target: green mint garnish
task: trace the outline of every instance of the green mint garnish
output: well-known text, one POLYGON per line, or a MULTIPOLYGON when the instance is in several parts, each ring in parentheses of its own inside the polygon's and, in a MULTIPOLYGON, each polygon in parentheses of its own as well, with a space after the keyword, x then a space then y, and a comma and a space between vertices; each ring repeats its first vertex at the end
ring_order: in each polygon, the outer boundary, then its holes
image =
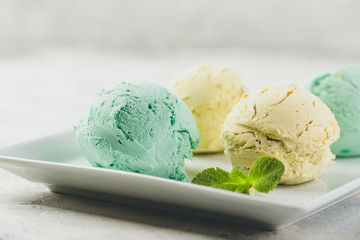
POLYGON ((284 172, 284 166, 282 162, 275 158, 264 156, 257 159, 254 163, 249 172, 249 176, 251 180, 253 186, 257 191, 267 193, 275 188, 279 182, 284 172))
POLYGON ((250 170, 248 175, 238 169, 233 169, 230 173, 220 168, 209 168, 200 173, 199 172, 191 182, 195 184, 208 186, 221 189, 240 193, 244 193, 249 194, 249 192, 252 187, 258 191, 261 192, 267 193, 275 188, 279 182, 284 172, 284 166, 281 161, 271 157, 264 156, 257 159, 254 163, 250 170))
POLYGON ((221 189, 242 193, 248 193, 251 186, 251 182, 249 180, 249 176, 237 169, 235 169, 230 173, 220 168, 216 168, 216 170, 213 168, 209 168, 198 174, 192 181, 192 183, 202 185, 208 186, 221 189))

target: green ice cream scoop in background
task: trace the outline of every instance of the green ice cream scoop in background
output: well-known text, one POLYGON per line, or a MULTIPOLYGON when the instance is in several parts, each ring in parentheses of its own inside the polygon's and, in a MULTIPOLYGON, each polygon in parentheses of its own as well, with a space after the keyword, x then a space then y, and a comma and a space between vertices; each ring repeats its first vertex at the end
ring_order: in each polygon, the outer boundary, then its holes
POLYGON ((182 181, 188 180, 184 167, 184 158, 193 158, 191 149, 195 149, 199 142, 199 134, 197 126, 192 114, 183 101, 178 98, 163 87, 155 84, 138 83, 134 84, 124 82, 109 91, 101 91, 90 109, 88 117, 82 120, 79 125, 75 128, 78 145, 81 153, 93 166, 139 173, 182 181))
POLYGON ((331 151, 339 157, 343 157, 360 156, 360 66, 348 66, 334 73, 327 73, 316 78, 308 84, 307 88, 315 95, 319 97, 332 111, 340 127, 340 137, 338 141, 331 145, 331 151))

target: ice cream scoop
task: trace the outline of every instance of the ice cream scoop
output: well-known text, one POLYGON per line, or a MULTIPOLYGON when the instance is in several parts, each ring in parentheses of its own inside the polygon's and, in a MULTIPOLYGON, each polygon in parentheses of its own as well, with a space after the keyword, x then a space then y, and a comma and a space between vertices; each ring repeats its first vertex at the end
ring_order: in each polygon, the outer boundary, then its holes
POLYGON ((339 124, 341 131, 339 140, 332 145, 331 146, 332 151, 339 157, 360 156, 360 66, 348 66, 336 72, 324 74, 316 78, 309 83, 307 87, 312 93, 320 98, 333 112, 339 124))
POLYGON ((174 93, 184 101, 190 109, 197 123, 200 134, 200 143, 198 148, 193 152, 217 152, 222 151, 224 147, 220 137, 221 133, 220 127, 223 123, 227 115, 239 100, 244 92, 242 79, 239 74, 227 67, 209 68, 205 65, 194 67, 189 69, 182 74, 178 76, 171 89, 172 92, 174 93))
POLYGON ((102 90, 98 95, 90 110, 88 117, 82 120, 79 125, 75 127, 78 146, 81 152, 93 166, 127 171, 151 175, 183 181, 189 180, 184 168, 184 158, 192 158, 192 149, 196 148, 199 142, 199 135, 196 123, 191 113, 183 101, 159 85, 142 83, 134 84, 124 82, 109 91, 102 90))
POLYGON ((225 147, 225 154, 231 159, 233 167, 247 172, 257 158, 264 155, 274 157, 282 161, 285 167, 285 171, 280 182, 288 185, 297 184, 311 180, 320 176, 323 171, 332 165, 335 157, 330 150, 329 146, 338 139, 340 131, 336 120, 330 109, 318 98, 303 88, 291 84, 266 88, 257 93, 248 93, 244 95, 228 116, 223 127, 223 135, 225 147))

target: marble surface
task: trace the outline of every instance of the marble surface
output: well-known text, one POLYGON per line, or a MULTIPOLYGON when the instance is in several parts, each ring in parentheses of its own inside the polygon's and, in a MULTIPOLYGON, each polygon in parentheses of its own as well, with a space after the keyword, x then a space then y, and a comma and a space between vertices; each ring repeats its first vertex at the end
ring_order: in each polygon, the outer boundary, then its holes
MULTIPOLYGON (((180 70, 190 65, 198 63, 207 63, 211 65, 228 65, 241 72, 248 89, 252 90, 268 85, 284 82, 293 82, 303 85, 311 76, 338 68, 347 64, 359 64, 359 59, 344 59, 327 56, 320 56, 295 52, 283 54, 244 49, 203 51, 178 51, 160 54, 149 53, 109 52, 98 52, 76 49, 43 49, 10 56, 0 56, 1 85, 0 90, 0 148, 41 136, 68 129, 79 121, 86 113, 95 93, 101 89, 111 87, 121 81, 150 81, 168 85, 180 70)), ((270 232, 231 224, 111 203, 52 193, 44 186, 24 180, 12 174, 0 169, 0 239, 129 239, 315 239, 360 239, 360 193, 319 213, 278 232, 270 232)))

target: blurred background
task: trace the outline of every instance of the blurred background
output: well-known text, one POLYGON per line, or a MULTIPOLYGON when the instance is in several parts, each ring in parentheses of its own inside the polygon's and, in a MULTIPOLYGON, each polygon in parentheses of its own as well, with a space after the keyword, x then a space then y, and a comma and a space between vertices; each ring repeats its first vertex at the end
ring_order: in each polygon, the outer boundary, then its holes
POLYGON ((170 1, 162 0, 135 0, 131 1, 119 0, 64 0, 60 1, 50 0, 2 0, 0 7, 0 47, 5 52, 16 52, 30 50, 36 48, 60 46, 82 47, 107 50, 144 51, 151 52, 190 48, 219 48, 246 47, 272 49, 293 49, 309 51, 314 50, 334 54, 356 56, 360 51, 360 33, 359 29, 360 17, 360 2, 355 0, 313 0, 293 1, 279 0, 267 1, 263 0, 255 1, 231 0, 226 1, 218 0, 174 0, 170 1))
POLYGON ((271 1, 217 0, 154 0, 150 1, 140 0, 127 1, 123 0, 0 0, 0 147, 70 128, 85 116, 96 92, 102 89, 111 87, 122 81, 142 81, 155 82, 168 86, 176 75, 185 68, 195 64, 205 63, 211 66, 226 65, 235 69, 241 74, 248 89, 253 90, 269 85, 285 82, 293 82, 302 85, 313 76, 326 72, 330 72, 349 64, 360 64, 360 2, 355 0, 309 0, 297 1, 275 0, 271 1))

